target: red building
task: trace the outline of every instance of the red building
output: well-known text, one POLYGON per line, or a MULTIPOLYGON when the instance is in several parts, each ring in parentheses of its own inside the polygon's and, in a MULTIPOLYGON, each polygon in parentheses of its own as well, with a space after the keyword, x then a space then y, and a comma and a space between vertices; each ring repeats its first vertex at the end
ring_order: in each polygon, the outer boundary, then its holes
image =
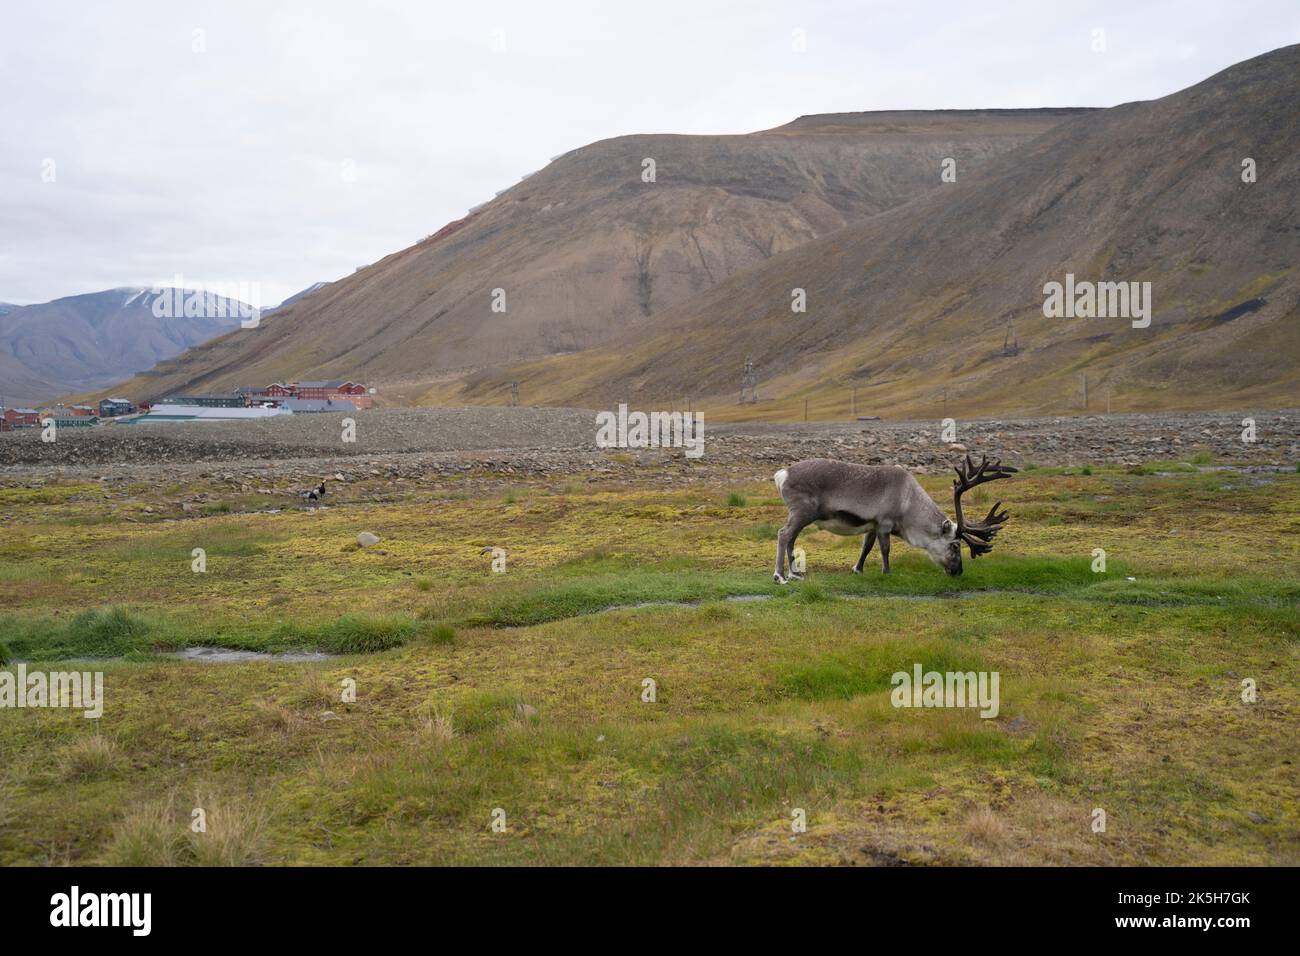
POLYGON ((305 381, 293 384, 295 398, 311 400, 343 400, 350 401, 359 409, 370 408, 372 403, 366 386, 350 381, 305 381))
POLYGON ((369 390, 364 384, 341 380, 325 380, 272 384, 265 387, 239 387, 235 393, 242 397, 247 406, 266 403, 277 404, 282 400, 291 398, 312 401, 350 401, 356 409, 369 409, 374 405, 369 390))
POLYGON ((38 427, 40 423, 38 410, 26 408, 5 408, 3 412, 3 419, 9 429, 25 427, 38 427))

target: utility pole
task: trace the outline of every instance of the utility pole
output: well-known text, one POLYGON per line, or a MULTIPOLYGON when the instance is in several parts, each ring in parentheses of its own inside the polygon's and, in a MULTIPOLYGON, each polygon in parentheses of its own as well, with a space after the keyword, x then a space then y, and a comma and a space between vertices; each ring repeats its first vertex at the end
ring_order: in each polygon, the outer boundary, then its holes
POLYGON ((1085 412, 1088 408, 1088 386, 1086 373, 1081 373, 1083 396, 1083 405, 1085 412))
POLYGON ((511 407, 517 407, 519 403, 518 398, 518 393, 519 383, 516 381, 511 381, 511 407))
POLYGON ((852 417, 856 419, 856 414, 857 410, 856 403, 856 399, 857 387, 853 387, 852 390, 851 413, 852 417))
POLYGON ((804 404, 804 421, 807 422, 808 420, 808 399, 805 399, 804 404))
POLYGON ((752 359, 747 358, 745 364, 742 380, 739 404, 752 403, 757 403, 756 373, 752 359))

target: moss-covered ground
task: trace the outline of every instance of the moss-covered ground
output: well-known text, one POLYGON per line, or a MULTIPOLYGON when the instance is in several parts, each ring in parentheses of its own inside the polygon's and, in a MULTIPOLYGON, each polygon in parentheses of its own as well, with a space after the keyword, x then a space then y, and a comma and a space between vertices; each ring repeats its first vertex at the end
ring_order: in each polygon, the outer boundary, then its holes
MULTIPOLYGON (((809 556, 807 580, 781 588, 771 582, 775 534, 786 514, 771 485, 522 481, 478 492, 449 481, 371 494, 363 484, 333 487, 328 509, 308 511, 295 499, 224 493, 220 506, 181 512, 173 488, 0 484, 0 654, 33 670, 103 670, 106 702, 98 721, 61 709, 0 709, 0 863, 566 863, 899 863, 1300 864, 1300 474, 1211 471, 1183 463, 1155 469, 1032 470, 996 487, 1013 515, 994 552, 951 579, 901 542, 885 578, 874 554, 863 576, 848 573, 860 542, 810 530, 799 540, 809 556), (992 720, 970 709, 892 707, 891 674, 923 670, 998 672, 1001 710, 992 720), (308 648, 339 655, 323 661, 194 662, 167 655, 198 644, 271 652, 308 648), (494 573, 489 548, 505 549, 505 572, 494 573), (379 535, 379 545, 358 547, 359 530, 379 535), (207 832, 190 827, 201 808, 207 832)), ((944 503, 945 478, 923 483, 944 503)))

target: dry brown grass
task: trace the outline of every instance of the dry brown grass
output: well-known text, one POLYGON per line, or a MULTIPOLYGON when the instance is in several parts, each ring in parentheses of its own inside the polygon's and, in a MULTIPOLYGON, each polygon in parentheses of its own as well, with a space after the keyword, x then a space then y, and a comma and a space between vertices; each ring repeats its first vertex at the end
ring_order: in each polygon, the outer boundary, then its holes
POLYGON ((973 810, 966 817, 961 826, 962 834, 967 841, 984 847, 997 848, 1007 847, 1011 839, 1010 829, 1005 821, 989 807, 981 807, 973 810))
POLYGON ((453 719, 450 712, 435 710, 431 715, 421 718, 417 728, 419 738, 440 746, 451 742, 456 736, 453 719))
POLYGON ((265 862, 269 814, 262 803, 250 797, 234 795, 195 794, 191 807, 172 793, 163 799, 146 804, 122 817, 115 826, 104 863, 122 866, 247 866, 265 862))
POLYGON ((119 768, 122 762, 114 740, 99 733, 94 733, 78 737, 62 747, 58 756, 58 766, 65 779, 85 779, 110 773, 119 768))

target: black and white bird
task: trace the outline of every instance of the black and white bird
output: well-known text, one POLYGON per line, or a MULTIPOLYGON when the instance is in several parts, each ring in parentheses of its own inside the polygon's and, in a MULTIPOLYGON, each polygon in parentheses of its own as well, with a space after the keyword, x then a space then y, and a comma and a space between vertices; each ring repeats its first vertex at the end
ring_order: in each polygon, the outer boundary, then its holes
POLYGON ((318 487, 308 492, 306 496, 307 500, 312 501, 322 500, 326 493, 326 485, 324 480, 322 480, 318 487))

